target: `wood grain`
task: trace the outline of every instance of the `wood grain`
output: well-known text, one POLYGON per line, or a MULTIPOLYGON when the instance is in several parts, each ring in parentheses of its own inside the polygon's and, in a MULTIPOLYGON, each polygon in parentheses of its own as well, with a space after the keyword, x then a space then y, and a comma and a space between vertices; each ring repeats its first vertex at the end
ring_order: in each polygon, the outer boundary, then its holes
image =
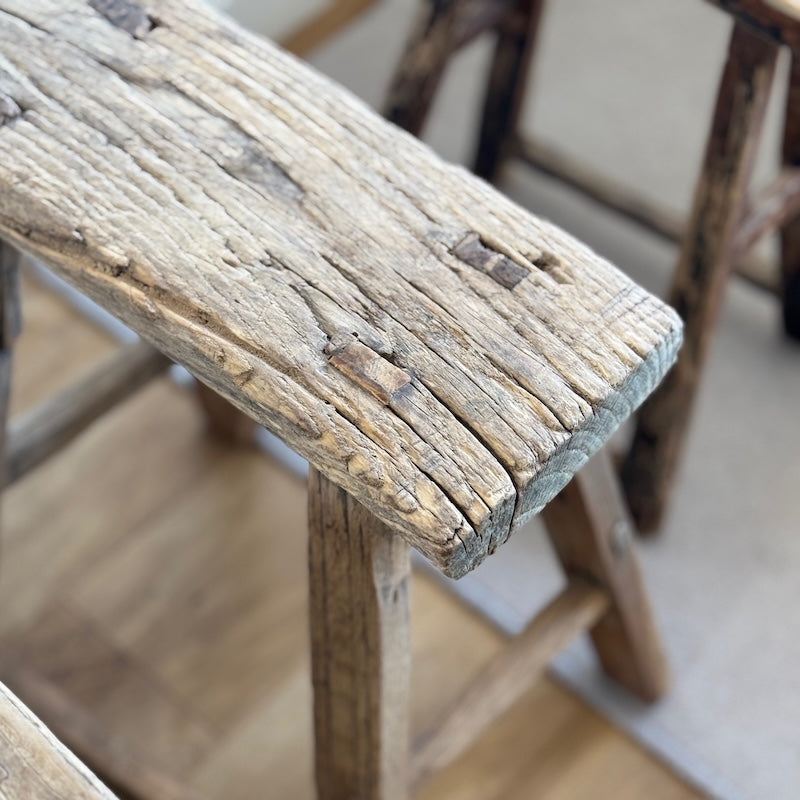
POLYGON ((672 312, 569 236, 519 208, 461 170, 443 165, 427 148, 383 122, 336 85, 200 6, 178 0, 143 6, 154 26, 138 39, 77 0, 53 5, 52 0, 6 0, 0 5, 3 64, 0 91, 22 109, 0 131, 0 229, 246 412, 271 429, 450 575, 464 574, 504 541, 513 529, 544 505, 657 383, 675 356, 681 328, 672 312), (355 333, 363 345, 413 378, 387 405, 330 363, 326 348, 331 337, 355 333), (509 290, 453 254, 460 241, 472 235, 528 274, 509 290))
POLYGON ((114 796, 74 755, 70 753, 30 711, 0 683, 0 796, 5 800, 51 800, 55 798, 69 798, 73 800, 114 800, 114 796))
POLYGON ((318 800, 404 800, 409 797, 406 776, 409 733, 408 718, 410 677, 409 579, 410 575, 409 547, 340 489, 312 469, 309 476, 309 571, 312 674, 314 689, 315 755, 318 800))
POLYGON ((666 507, 690 421, 702 369, 708 350, 731 264, 737 224, 741 218, 759 136, 774 75, 778 45, 738 22, 732 33, 704 158, 704 165, 695 190, 693 208, 668 298, 686 324, 686 344, 675 367, 658 390, 648 399, 640 413, 634 439, 621 472, 631 510, 640 529, 646 533, 657 529, 666 507))

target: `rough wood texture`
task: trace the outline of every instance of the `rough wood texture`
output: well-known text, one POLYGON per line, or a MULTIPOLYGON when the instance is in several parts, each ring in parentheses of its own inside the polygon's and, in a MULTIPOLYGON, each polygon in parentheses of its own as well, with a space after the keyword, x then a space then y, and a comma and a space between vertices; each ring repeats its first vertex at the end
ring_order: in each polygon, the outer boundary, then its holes
POLYGON ((465 573, 505 540, 513 527, 541 509, 654 387, 674 359, 681 326, 673 312, 566 234, 529 214, 462 170, 445 165, 421 144, 380 120, 344 90, 203 7, 179 0, 144 6, 153 27, 137 39, 79 0, 4 0, 0 5, 1 91, 21 112, 0 128, 0 230, 269 428, 452 576, 465 573), (336 335, 350 336, 411 378, 401 389, 387 388, 387 402, 330 361, 327 344, 336 335), (494 256, 527 273, 511 290, 482 269, 494 256), (488 257, 469 263, 454 254, 460 243, 477 236, 488 257))
POLYGON ((114 800, 114 795, 73 755, 64 747, 32 713, 0 683, 0 796, 5 800, 53 800, 57 798, 68 798, 72 800, 114 800))
POLYGON ((309 517, 310 611, 314 700, 316 779, 319 800, 405 800, 408 796, 406 775, 409 731, 408 720, 410 674, 409 586, 410 568, 409 547, 343 491, 312 469, 309 476, 309 517))
POLYGON ((595 623, 608 607, 608 596, 604 591, 581 580, 574 580, 517 636, 479 674, 444 712, 438 721, 416 741, 410 768, 412 787, 419 788, 433 775, 450 764, 499 716, 513 706, 557 654, 579 634, 595 623))
MULTIPOLYGON (((796 339, 800 339, 800 217, 795 215, 782 230, 781 241, 781 281, 783 301, 783 316, 784 328, 789 335, 796 339)), ((800 167, 800 53, 793 53, 789 87, 787 96, 782 154, 784 164, 789 167, 800 167)))
POLYGON ((647 400, 640 413, 635 437, 621 472, 632 513, 642 532, 657 530, 669 496, 687 431, 702 368, 708 351, 732 258, 736 227, 741 214, 774 73, 778 45, 737 22, 733 30, 701 174, 695 192, 693 210, 668 298, 686 324, 686 344, 676 365, 658 391, 647 400))
POLYGON ((7 442, 5 484, 11 484, 65 446, 106 412, 163 372, 171 363, 148 343, 138 342, 126 346, 93 369, 78 382, 10 422, 7 442))
POLYGON ((667 690, 668 670, 654 624, 635 552, 633 528, 608 455, 604 450, 588 463, 557 498, 544 509, 543 518, 559 559, 568 576, 593 581, 606 588, 611 601, 610 609, 591 630, 593 644, 602 665, 608 674, 648 702, 657 699, 667 690))
POLYGON ((475 173, 489 180, 495 178, 519 119, 537 34, 544 6, 544 0, 515 0, 511 11, 503 20, 499 28, 485 94, 480 131, 474 169, 475 173))

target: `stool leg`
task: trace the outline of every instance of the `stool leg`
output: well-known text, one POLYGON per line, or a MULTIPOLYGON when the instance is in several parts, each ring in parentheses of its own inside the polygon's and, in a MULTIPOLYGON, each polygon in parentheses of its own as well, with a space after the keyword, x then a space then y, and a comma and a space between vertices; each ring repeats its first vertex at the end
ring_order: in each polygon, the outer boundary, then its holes
POLYGON ((571 482, 541 513, 556 552, 567 575, 580 577, 600 584, 608 591, 611 601, 610 609, 591 630, 593 644, 606 673, 647 701, 655 700, 663 694, 668 684, 668 670, 652 618, 635 551, 633 530, 612 465, 606 452, 602 450, 578 472, 571 482))
POLYGON ((476 174, 490 181, 495 179, 509 141, 516 131, 523 100, 537 33, 544 5, 544 0, 516 0, 514 8, 500 27, 485 97, 479 139, 474 168, 476 174))
POLYGON ((415 135, 420 135, 434 96, 455 46, 454 37, 457 18, 466 0, 425 0, 422 10, 391 83, 384 114, 387 119, 415 135))
POLYGON ((319 800, 403 800, 407 799, 408 713, 410 662, 409 605, 409 547, 369 512, 312 468, 309 477, 309 532, 311 648, 316 752, 316 781, 319 800))
POLYGON ((5 482, 6 446, 6 432, 10 390, 13 344, 21 329, 21 312, 19 278, 19 254, 11 245, 0 241, 0 469, 3 473, 0 477, 0 487, 5 482))
POLYGON ((657 529, 667 502, 685 438, 701 372, 708 351, 714 323, 719 310, 732 257, 733 237, 740 217, 772 82, 778 46, 738 22, 734 27, 700 179, 695 192, 694 204, 669 298, 685 322, 685 342, 677 362, 660 387, 643 405, 631 448, 621 470, 630 510, 643 533, 657 529))
POLYGON ((209 431, 213 435, 232 445, 246 445, 253 444, 255 432, 258 424, 210 388, 198 381, 195 385, 197 399, 206 417, 209 431))
MULTIPOLYGON (((781 234, 781 253, 783 300, 783 318, 785 331, 793 338, 800 339, 800 215, 783 227, 781 234)), ((786 108, 783 147, 783 161, 786 166, 800 167, 800 55, 793 54, 790 82, 786 108)))

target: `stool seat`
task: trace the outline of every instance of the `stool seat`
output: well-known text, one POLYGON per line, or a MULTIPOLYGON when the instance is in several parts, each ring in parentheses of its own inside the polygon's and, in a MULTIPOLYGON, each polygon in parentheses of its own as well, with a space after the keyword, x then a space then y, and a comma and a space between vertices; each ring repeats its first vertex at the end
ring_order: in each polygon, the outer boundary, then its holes
POLYGON ((655 386, 675 358, 682 326, 671 310, 567 234, 517 207, 466 171, 446 165, 415 139, 381 120, 351 95, 264 41, 183 0, 159 3, 151 13, 123 0, 1 0, 0 5, 0 234, 29 251, 289 444, 451 576, 469 571, 552 498, 655 386))

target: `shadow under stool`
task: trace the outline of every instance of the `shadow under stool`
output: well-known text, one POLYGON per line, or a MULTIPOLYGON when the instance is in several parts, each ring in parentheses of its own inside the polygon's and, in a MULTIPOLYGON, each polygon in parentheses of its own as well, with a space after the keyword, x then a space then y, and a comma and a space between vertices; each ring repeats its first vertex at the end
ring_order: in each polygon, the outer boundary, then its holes
MULTIPOLYGON (((91 380, 61 398, 63 409, 47 423, 51 437, 73 435, 138 375, 131 353, 154 375, 170 359, 308 459, 310 616, 317 794, 324 800, 400 800, 456 755, 498 714, 507 709, 566 643, 588 630, 604 671, 647 701, 666 690, 667 672, 634 552, 631 527, 603 446, 662 379, 677 356, 682 326, 674 312, 568 234, 526 212, 472 175, 444 163, 420 142, 386 122, 333 82, 193 0, 167 0, 139 5, 123 0, 63 0, 56 15, 49 0, 30 0, 22 6, 0 0, 0 235, 2 239, 2 392, 7 396, 13 339, 19 327, 16 252, 26 251, 138 333, 147 342, 126 350, 126 366, 92 412, 91 380), (409 552, 413 547, 445 575, 457 578, 476 567, 531 517, 541 512, 565 576, 564 588, 431 729, 409 738, 409 552)), ((25 438, 17 433, 14 452, 29 452, 25 438)), ((102 753, 89 762, 103 774, 102 753)))
POLYGON ((386 117, 415 134, 420 132, 445 69, 455 53, 482 33, 494 32, 496 39, 487 85, 473 171, 486 179, 495 180, 505 159, 516 158, 564 181, 656 232, 683 241, 667 299, 685 322, 685 343, 674 370, 641 409, 632 443, 620 469, 628 505, 641 532, 657 530, 668 504, 728 274, 764 235, 781 230, 780 288, 784 328, 791 337, 800 338, 800 90, 800 5, 792 0, 710 0, 733 17, 734 24, 704 158, 688 222, 676 221, 647 200, 631 194, 604 178, 523 136, 517 128, 545 0, 422 0, 419 17, 394 76, 386 105, 386 117), (781 174, 759 197, 749 198, 747 192, 779 49, 783 44, 792 50, 792 67, 786 107, 781 174))

